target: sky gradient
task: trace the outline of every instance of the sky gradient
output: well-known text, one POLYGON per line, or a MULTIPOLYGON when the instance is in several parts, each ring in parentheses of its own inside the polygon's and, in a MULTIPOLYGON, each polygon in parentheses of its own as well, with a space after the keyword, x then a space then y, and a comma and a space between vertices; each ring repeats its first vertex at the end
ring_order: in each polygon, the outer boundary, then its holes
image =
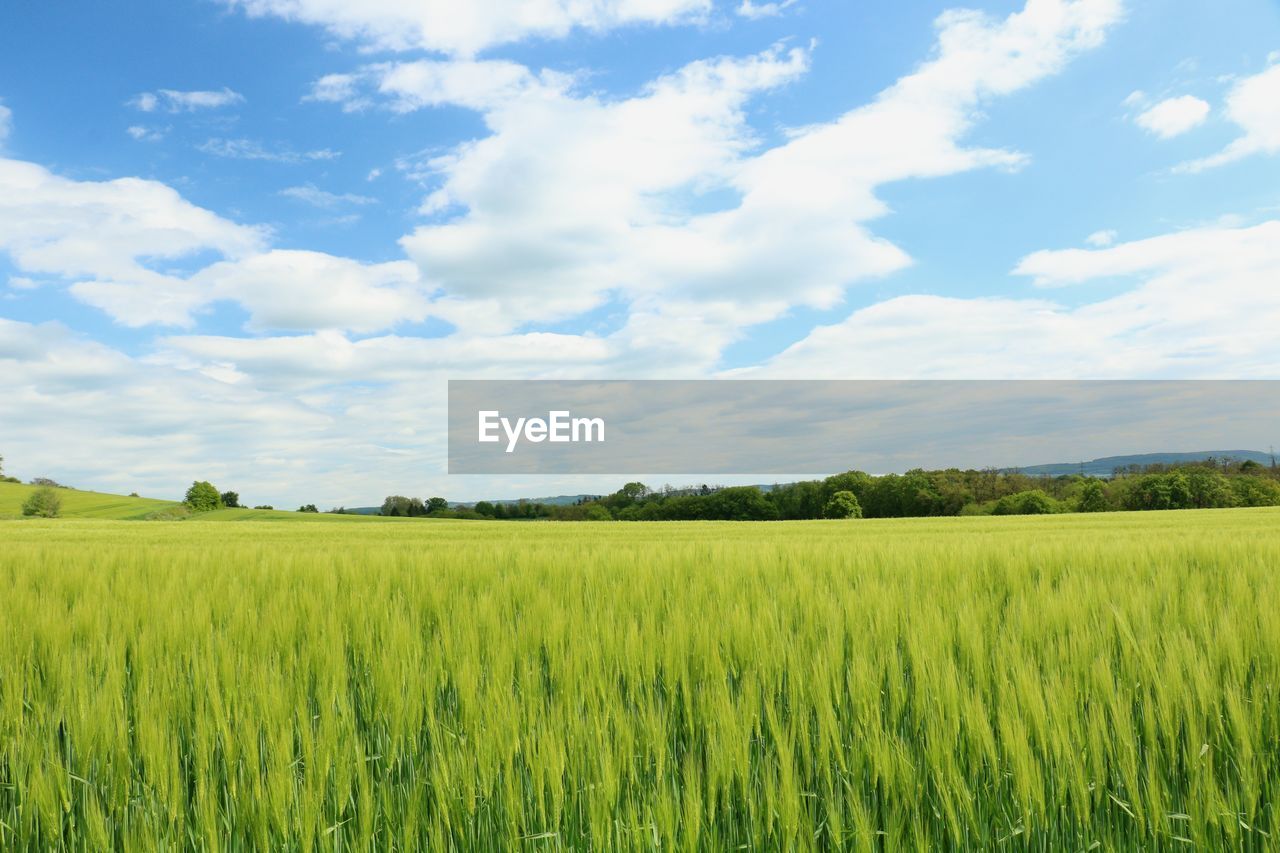
POLYGON ((118 5, 78 0, 61 4, 9 3, 0 14, 0 447, 9 474, 52 477, 85 488, 173 497, 198 478, 275 506, 370 504, 391 493, 469 499, 601 490, 617 479, 447 477, 445 387, 447 378, 1280 378, 1280 4, 1272 0, 1032 0, 961 7, 938 3, 705 0, 415 0, 181 0, 118 5))

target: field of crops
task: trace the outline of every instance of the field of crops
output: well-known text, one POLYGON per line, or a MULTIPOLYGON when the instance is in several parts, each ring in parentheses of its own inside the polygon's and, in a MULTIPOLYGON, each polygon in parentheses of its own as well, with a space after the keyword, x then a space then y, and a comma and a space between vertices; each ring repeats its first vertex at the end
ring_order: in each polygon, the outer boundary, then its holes
POLYGON ((389 524, 218 524, 61 520, 0 523, 0 849, 474 850, 479 849, 1104 849, 1276 849, 1280 832, 1280 512, 1269 509, 1082 516, 778 523, 564 524, 457 522, 389 524))

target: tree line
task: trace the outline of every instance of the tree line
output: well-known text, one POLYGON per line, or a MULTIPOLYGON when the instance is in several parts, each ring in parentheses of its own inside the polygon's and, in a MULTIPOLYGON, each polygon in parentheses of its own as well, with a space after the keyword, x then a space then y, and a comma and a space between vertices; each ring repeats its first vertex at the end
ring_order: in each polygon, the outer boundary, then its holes
POLYGON ((438 516, 521 520, 544 519, 570 521, 611 520, 789 520, 831 518, 874 518, 1029 514, 1271 506, 1280 505, 1280 470, 1249 460, 1211 459, 1196 463, 1135 467, 1116 472, 1108 479, 1079 475, 1034 477, 1014 471, 960 469, 922 470, 877 476, 853 470, 823 479, 776 485, 766 489, 754 486, 673 488, 654 490, 634 481, 608 496, 585 498, 570 506, 532 502, 502 503, 480 502, 472 506, 426 513, 438 516))

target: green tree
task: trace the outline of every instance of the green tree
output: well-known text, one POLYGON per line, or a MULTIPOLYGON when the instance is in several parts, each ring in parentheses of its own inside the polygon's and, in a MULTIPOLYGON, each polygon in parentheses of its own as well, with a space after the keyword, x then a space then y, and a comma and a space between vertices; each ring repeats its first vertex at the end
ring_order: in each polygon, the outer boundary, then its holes
MULTIPOLYGON (((1198 508, 1208 508, 1229 507, 1235 505, 1235 498, 1227 478, 1219 471, 1201 466, 1197 466, 1188 470, 1186 475, 1190 493, 1191 506, 1198 508)), ((1245 470, 1242 466, 1241 471, 1245 470)))
POLYGON ((444 511, 448 509, 448 501, 442 497, 432 497, 427 500, 426 505, 426 514, 432 514, 444 511))
POLYGON ((855 494, 851 491, 842 490, 834 493, 824 508, 824 516, 829 519, 845 519, 862 518, 862 509, 855 494))
POLYGON ((1102 512, 1107 510, 1107 500, 1104 486, 1098 479, 1090 479, 1083 484, 1080 490, 1078 502, 1078 511, 1083 513, 1102 512))
POLYGON ((638 482, 629 482, 622 487, 618 493, 631 501, 637 501, 643 498, 649 494, 649 488, 642 483, 638 482))
POLYGON ((609 521, 613 520, 611 515, 607 509, 603 506, 598 504, 593 504, 586 509, 585 520, 590 521, 609 521))
POLYGON ((720 489, 702 500, 706 509, 705 517, 709 519, 737 521, 752 521, 773 520, 777 519, 777 509, 756 486, 743 486, 720 489))
POLYGON ((55 518, 60 515, 61 505, 61 498, 53 488, 47 487, 41 487, 33 492, 24 503, 22 507, 22 512, 24 516, 55 518))
POLYGON ((222 505, 221 495, 215 487, 207 481, 195 481, 187 491, 183 503, 194 511, 199 512, 209 511, 217 509, 222 505))
POLYGON ((236 508, 240 507, 238 492, 232 491, 221 493, 221 501, 224 506, 230 508, 236 508))
POLYGON ((1238 505, 1251 507, 1280 505, 1280 484, 1273 480, 1249 475, 1233 478, 1231 484, 1235 500, 1238 505))
POLYGON ((409 497, 397 495, 393 495, 385 498, 380 510, 379 514, 385 516, 410 516, 413 502, 409 497))
POLYGON ((874 478, 864 472, 853 470, 828 477, 821 482, 825 499, 829 500, 837 491, 850 491, 860 499, 872 486, 874 478))
POLYGON ((298 510, 298 512, 303 513, 318 513, 319 511, 315 504, 307 504, 302 506, 298 510))
POLYGON ((479 515, 489 517, 493 517, 495 514, 495 509, 493 504, 488 501, 479 501, 474 506, 474 511, 479 515))

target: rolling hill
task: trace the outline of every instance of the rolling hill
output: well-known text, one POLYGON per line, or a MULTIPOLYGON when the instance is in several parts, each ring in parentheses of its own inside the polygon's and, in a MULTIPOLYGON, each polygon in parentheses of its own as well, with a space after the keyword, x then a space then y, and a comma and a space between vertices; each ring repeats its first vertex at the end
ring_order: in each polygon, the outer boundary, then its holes
POLYGON ((1250 460, 1266 466, 1272 465, 1272 455, 1260 451, 1246 450, 1214 450, 1216 451, 1150 453, 1105 457, 1083 462, 1043 464, 1004 470, 1009 471, 1016 470, 1026 475, 1055 477, 1083 473, 1089 476, 1110 478, 1116 470, 1136 466, 1185 464, 1199 462, 1212 458, 1219 459, 1250 460))
MULTIPOLYGON (((180 502, 59 488, 58 493, 62 499, 61 518, 74 518, 122 520, 146 520, 150 517, 180 510, 180 502)), ((316 520, 362 522, 387 522, 423 520, 415 519, 385 518, 374 516, 299 513, 290 511, 235 508, 190 515, 184 521, 286 521, 303 522, 316 520)), ((21 518, 21 506, 37 486, 12 483, 0 483, 0 519, 21 518)))

